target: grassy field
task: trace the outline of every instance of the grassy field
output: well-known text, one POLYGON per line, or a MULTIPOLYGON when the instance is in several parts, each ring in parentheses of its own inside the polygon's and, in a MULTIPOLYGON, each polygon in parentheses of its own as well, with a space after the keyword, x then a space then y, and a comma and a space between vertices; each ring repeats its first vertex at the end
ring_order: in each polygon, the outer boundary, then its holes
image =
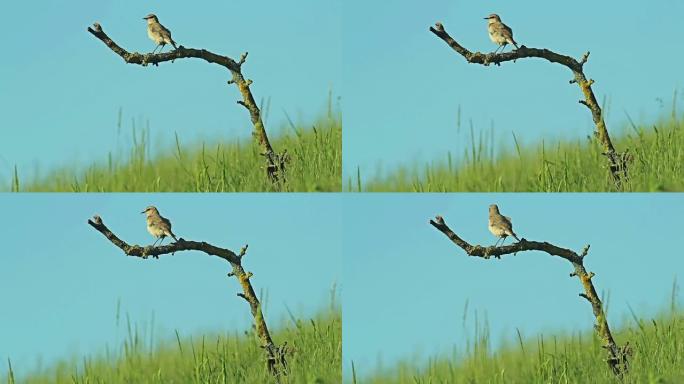
POLYGON ((628 341, 632 349, 629 373, 620 381, 614 377, 605 361, 606 355, 598 339, 588 332, 569 335, 540 335, 532 339, 522 337, 518 332, 516 342, 510 342, 495 351, 491 349, 490 336, 486 326, 480 326, 461 353, 455 352, 450 356, 440 356, 430 359, 423 367, 409 360, 400 363, 390 369, 379 370, 365 378, 345 378, 346 382, 381 384, 386 383, 454 383, 643 383, 684 383, 684 313, 677 311, 673 300, 671 311, 655 319, 642 319, 633 314, 625 327, 612 330, 619 346, 628 341))
MULTIPOLYGON (((176 340, 158 342, 153 349, 146 345, 145 336, 140 334, 129 325, 127 340, 117 349, 96 355, 62 361, 51 367, 19 377, 19 373, 10 372, 6 381, 11 384, 16 382, 29 383, 269 383, 273 381, 266 368, 264 353, 254 332, 228 333, 188 337, 177 335, 176 340)), ((281 383, 338 383, 342 381, 341 364, 342 337, 341 332, 341 309, 332 303, 329 309, 312 318, 302 319, 291 318, 271 330, 274 341, 279 345, 286 341, 293 351, 288 357, 289 374, 281 379, 281 383)))
POLYGON ((346 191, 363 191, 444 192, 450 191, 509 192, 570 192, 589 191, 593 192, 620 191, 684 191, 684 121, 673 111, 672 116, 650 125, 640 125, 630 124, 612 135, 613 144, 620 153, 628 149, 634 159, 629 169, 630 180, 618 189, 610 176, 601 148, 593 137, 576 141, 543 142, 532 145, 521 145, 514 134, 508 138, 514 149, 494 153, 493 135, 477 137, 471 129, 466 150, 459 156, 448 153, 445 158, 423 165, 401 166, 391 171, 367 178, 357 171, 355 176, 348 179, 345 186, 346 191))
POLYGON ((182 144, 176 135, 176 147, 151 157, 149 131, 133 132, 134 142, 127 155, 119 156, 109 153, 106 159, 86 167, 75 166, 52 169, 45 174, 25 181, 16 169, 9 190, 13 191, 96 192, 226 192, 247 191, 251 192, 272 191, 304 192, 315 191, 341 191, 341 154, 342 136, 341 115, 329 109, 328 114, 309 126, 296 126, 293 122, 284 128, 281 135, 271 137, 271 144, 278 153, 286 150, 290 157, 287 167, 287 180, 280 185, 274 185, 268 178, 264 169, 265 162, 257 145, 250 140, 189 145, 182 144))

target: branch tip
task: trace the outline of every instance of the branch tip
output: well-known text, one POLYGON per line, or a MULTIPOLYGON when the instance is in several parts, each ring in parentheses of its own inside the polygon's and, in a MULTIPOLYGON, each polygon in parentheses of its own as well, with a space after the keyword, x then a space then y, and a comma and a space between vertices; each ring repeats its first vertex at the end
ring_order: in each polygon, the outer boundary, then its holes
POLYGON ((244 52, 240 57, 239 62, 238 60, 238 65, 241 65, 245 62, 248 55, 248 52, 244 52))
POLYGON ((590 244, 587 244, 583 249, 579 257, 583 259, 588 253, 588 252, 590 248, 590 244))
POLYGON ((247 244, 241 248, 240 251, 237 256, 241 259, 246 253, 248 248, 248 244, 247 244))
POLYGON ((582 57, 580 61, 580 65, 581 65, 585 64, 588 60, 590 53, 588 50, 582 57))

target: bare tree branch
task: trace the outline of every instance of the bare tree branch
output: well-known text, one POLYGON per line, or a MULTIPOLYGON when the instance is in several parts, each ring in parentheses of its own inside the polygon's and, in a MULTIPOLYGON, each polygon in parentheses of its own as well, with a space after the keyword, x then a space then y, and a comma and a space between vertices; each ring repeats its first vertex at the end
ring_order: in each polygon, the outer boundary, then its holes
POLYGON ((539 58, 563 65, 572 71, 574 78, 569 82, 578 84, 585 99, 578 101, 590 110, 595 126, 594 133, 604 150, 603 155, 607 158, 610 171, 617 188, 619 189, 627 178, 627 168, 633 157, 628 152, 618 153, 614 147, 608 133, 601 109, 591 88, 594 83, 593 79, 587 79, 582 68, 589 58, 589 52, 585 53, 579 61, 569 56, 559 54, 547 49, 528 48, 523 45, 518 49, 508 52, 496 53, 488 53, 472 52, 462 46, 447 33, 442 24, 438 22, 435 26, 428 29, 441 39, 455 51, 465 58, 468 62, 488 66, 493 63, 499 65, 504 62, 512 61, 525 58, 539 58))
POLYGON ((241 263, 249 246, 245 245, 237 254, 228 249, 218 247, 205 242, 188 241, 181 238, 177 242, 161 246, 147 246, 131 245, 119 238, 105 225, 100 217, 96 215, 87 223, 104 236, 127 255, 146 259, 150 256, 157 258, 162 255, 174 254, 179 251, 200 251, 208 255, 220 257, 230 263, 232 270, 227 276, 235 276, 242 287, 242 291, 236 295, 247 301, 254 319, 257 336, 260 340, 261 346, 265 351, 267 359, 267 367, 278 383, 281 374, 287 374, 286 354, 288 350, 284 345, 279 347, 273 342, 262 312, 260 303, 251 284, 250 279, 253 275, 251 271, 246 273, 241 263))
POLYGON ((589 249, 589 244, 578 254, 570 249, 562 248, 546 242, 529 241, 523 238, 518 242, 510 245, 497 247, 493 246, 486 247, 478 245, 472 245, 461 238, 449 228, 441 216, 436 216, 435 220, 429 220, 430 224, 445 235, 455 244, 462 249, 470 256, 488 259, 492 256, 499 258, 504 255, 512 254, 523 251, 541 251, 553 256, 558 256, 570 262, 574 268, 574 272, 569 276, 578 276, 585 292, 578 294, 591 304, 593 313, 595 317, 595 329, 608 354, 607 362, 614 374, 620 377, 628 371, 628 357, 631 353, 628 342, 625 346, 619 347, 614 340, 608 324, 607 319, 602 307, 602 303, 591 280, 596 275, 592 272, 587 272, 583 264, 584 258, 587 254, 589 249))
POLYGON ((266 168, 268 176, 273 182, 284 181, 286 164, 289 160, 287 153, 276 153, 273 149, 267 135, 260 111, 251 92, 250 87, 252 80, 245 79, 241 71, 241 67, 245 62, 248 54, 246 51, 237 62, 229 57, 216 54, 204 49, 187 48, 180 46, 175 50, 163 53, 151 54, 143 54, 135 52, 129 52, 113 41, 103 30, 99 23, 94 23, 93 27, 88 27, 88 31, 100 40, 127 63, 145 66, 152 64, 157 66, 163 62, 173 61, 177 59, 192 58, 202 59, 210 63, 217 64, 229 70, 232 77, 227 84, 235 84, 242 95, 242 100, 237 102, 248 110, 254 128, 253 135, 262 151, 262 155, 266 158, 266 168))

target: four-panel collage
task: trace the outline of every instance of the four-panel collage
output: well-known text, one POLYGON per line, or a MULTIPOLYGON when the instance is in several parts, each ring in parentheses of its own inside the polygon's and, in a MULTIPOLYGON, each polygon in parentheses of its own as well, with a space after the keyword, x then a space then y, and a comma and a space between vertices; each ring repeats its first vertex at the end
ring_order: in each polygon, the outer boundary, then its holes
POLYGON ((4 120, 0 149, 0 339, 0 383, 401 383, 684 383, 684 253, 681 246, 684 211, 684 80, 679 20, 684 4, 668 0, 553 3, 519 2, 309 0, 245 2, 31 1, 0 5, 0 34, 5 54, 0 67, 0 103, 4 120))

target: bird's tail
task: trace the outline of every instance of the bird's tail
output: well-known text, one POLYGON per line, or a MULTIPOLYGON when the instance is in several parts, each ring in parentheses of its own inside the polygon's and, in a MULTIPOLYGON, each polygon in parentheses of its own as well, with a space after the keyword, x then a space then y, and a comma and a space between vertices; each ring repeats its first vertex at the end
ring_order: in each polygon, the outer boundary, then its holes
POLYGON ((519 242, 520 240, 515 233, 511 231, 511 235, 519 242))
POLYGON ((178 240, 174 233, 170 231, 169 230, 169 234, 177 243, 178 241, 178 240))
POLYGON ((171 44, 174 48, 174 49, 178 49, 178 48, 174 40, 172 38, 170 42, 171 44))
POLYGON ((511 40, 512 44, 517 48, 515 49, 519 49, 519 47, 516 42, 512 39, 511 40))

